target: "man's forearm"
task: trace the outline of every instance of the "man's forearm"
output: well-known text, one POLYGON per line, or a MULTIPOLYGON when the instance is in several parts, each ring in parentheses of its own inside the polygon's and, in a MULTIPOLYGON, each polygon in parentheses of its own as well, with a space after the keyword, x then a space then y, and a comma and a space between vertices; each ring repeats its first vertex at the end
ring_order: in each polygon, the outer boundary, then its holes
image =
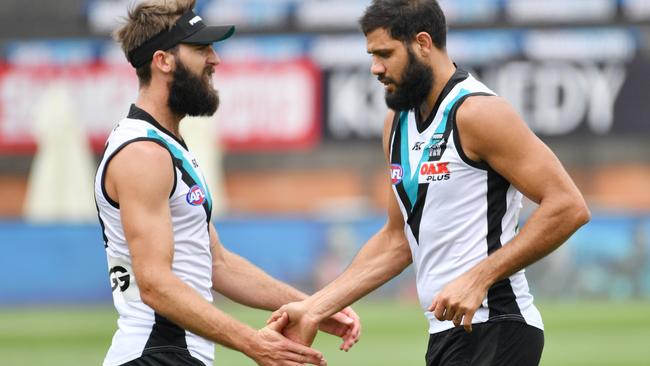
POLYGON ((223 254, 223 260, 214 265, 213 272, 213 289, 234 301, 247 306, 267 310, 274 310, 287 303, 305 299, 307 295, 296 289, 270 276, 257 267, 241 257, 224 249, 223 254))
POLYGON ((412 261, 410 250, 401 232, 382 229, 369 240, 360 251, 346 271, 335 280, 324 288, 305 300, 306 306, 312 316, 319 322, 344 308, 364 296, 402 272, 412 261))
POLYGON ((487 287, 500 280, 507 277, 544 257, 556 249, 570 237, 575 231, 589 220, 589 211, 580 200, 569 197, 558 197, 552 202, 542 202, 540 206, 531 216, 526 224, 512 241, 489 256, 470 271, 478 278, 483 279, 487 287))
POLYGON ((143 301, 157 312, 181 327, 212 341, 250 355, 250 341, 256 331, 219 310, 209 303, 194 290, 174 275, 170 273, 163 275, 158 275, 155 283, 149 286, 141 286, 140 290, 143 301))

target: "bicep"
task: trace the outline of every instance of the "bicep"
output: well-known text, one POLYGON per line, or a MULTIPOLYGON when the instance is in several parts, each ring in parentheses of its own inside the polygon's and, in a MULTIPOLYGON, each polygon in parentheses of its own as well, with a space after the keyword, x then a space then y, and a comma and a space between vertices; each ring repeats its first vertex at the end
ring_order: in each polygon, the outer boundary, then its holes
POLYGON ((553 152, 536 136, 532 132, 521 118, 510 105, 500 98, 492 97, 476 97, 470 99, 459 109, 457 122, 463 145, 463 149, 485 162, 495 171, 502 176, 533 202, 539 203, 555 191, 573 191, 575 187, 570 178, 553 152))
POLYGON ((173 258, 173 236, 170 209, 168 200, 174 177, 171 158, 168 152, 153 142, 135 142, 126 147, 113 158, 107 170, 107 181, 111 182, 116 191, 119 198, 121 220, 131 257, 133 267, 139 280, 145 280, 150 273, 165 269, 170 269, 173 258))

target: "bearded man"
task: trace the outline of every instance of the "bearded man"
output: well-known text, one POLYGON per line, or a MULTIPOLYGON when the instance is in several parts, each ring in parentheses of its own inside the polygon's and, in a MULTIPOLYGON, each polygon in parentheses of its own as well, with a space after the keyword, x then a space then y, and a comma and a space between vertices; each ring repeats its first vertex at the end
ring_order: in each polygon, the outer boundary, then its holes
POLYGON ((415 269, 419 300, 429 324, 429 345, 425 357, 427 366, 452 365, 497 366, 538 365, 544 342, 543 323, 529 290, 524 268, 553 251, 589 219, 590 214, 581 194, 552 151, 530 131, 512 106, 467 72, 452 62, 446 50, 446 20, 436 0, 374 0, 359 21, 372 59, 371 71, 385 87, 385 101, 390 110, 384 122, 384 146, 391 185, 387 223, 364 246, 346 271, 329 285, 306 300, 283 307, 275 316, 288 312, 291 323, 283 334, 310 345, 319 323, 397 275, 413 262, 415 269), (520 231, 518 222, 523 194, 539 206, 520 231))
MULTIPOLYGON (((95 179, 95 197, 104 239, 115 306, 119 314, 118 327, 104 362, 105 366, 121 365, 152 366, 213 365, 215 342, 242 352, 261 365, 327 364, 321 353, 283 337, 280 333, 288 321, 286 314, 277 321, 260 330, 255 330, 213 307, 211 289, 237 302, 256 308, 273 310, 288 302, 305 299, 306 295, 291 287, 272 278, 255 266, 224 248, 211 221, 212 198, 198 164, 179 132, 179 123, 184 116, 210 116, 218 109, 219 95, 212 85, 212 72, 221 61, 212 47, 213 43, 231 37, 234 26, 207 26, 192 10, 195 0, 175 1, 143 1, 129 11, 127 22, 114 33, 139 79, 139 93, 126 118, 119 122, 110 135, 95 179)), ((321 329, 343 338, 342 349, 348 350, 359 337, 359 319, 350 308, 332 317, 321 329)))

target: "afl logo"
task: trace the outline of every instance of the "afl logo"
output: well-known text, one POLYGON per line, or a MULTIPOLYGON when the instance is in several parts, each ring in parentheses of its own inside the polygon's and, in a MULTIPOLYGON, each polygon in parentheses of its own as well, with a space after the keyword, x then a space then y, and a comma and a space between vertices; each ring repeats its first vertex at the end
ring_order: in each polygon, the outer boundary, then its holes
POLYGON ((403 175, 403 170, 400 164, 391 164, 390 168, 391 172, 391 181, 393 185, 397 185, 398 184, 402 181, 403 175))
POLYGON ((204 193, 198 185, 194 185, 193 188, 192 186, 186 196, 186 199, 189 204, 196 206, 202 205, 204 203, 205 199, 205 195, 204 193))

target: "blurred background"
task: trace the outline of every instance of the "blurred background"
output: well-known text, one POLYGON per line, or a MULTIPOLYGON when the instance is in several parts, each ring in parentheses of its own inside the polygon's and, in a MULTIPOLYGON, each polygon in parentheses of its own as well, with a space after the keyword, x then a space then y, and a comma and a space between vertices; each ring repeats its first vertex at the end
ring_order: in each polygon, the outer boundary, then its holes
MULTIPOLYGON (((546 322, 546 348, 543 365, 650 365, 650 193, 650 0, 446 0, 440 1, 449 23, 448 51, 458 65, 469 70, 515 106, 533 131, 553 149, 582 191, 594 217, 561 248, 528 270, 529 282, 546 322)), ((273 275, 310 293, 338 276, 364 242, 383 224, 389 189, 380 139, 386 109, 383 88, 371 74, 364 38, 356 25, 369 0, 198 0, 196 9, 206 22, 237 24, 236 36, 215 46, 222 61, 214 76, 223 102, 215 117, 182 122, 183 133, 206 171, 215 203, 215 224, 225 245, 273 275)), ((104 250, 93 199, 93 176, 108 132, 125 115, 137 92, 137 79, 118 46, 109 37, 132 0, 2 0, 0 8, 0 354, 3 365, 100 365, 116 326, 104 250)), ((366 328, 361 343, 347 355, 336 350, 336 339, 322 335, 316 343, 334 365, 422 365, 427 339, 425 322, 415 298, 413 271, 409 270, 356 305, 366 328)), ((268 313, 245 309, 218 297, 216 304, 259 328, 268 313)), ((216 365, 252 365, 245 357, 218 347, 216 365)), ((523 221, 536 207, 526 202, 523 221)))

